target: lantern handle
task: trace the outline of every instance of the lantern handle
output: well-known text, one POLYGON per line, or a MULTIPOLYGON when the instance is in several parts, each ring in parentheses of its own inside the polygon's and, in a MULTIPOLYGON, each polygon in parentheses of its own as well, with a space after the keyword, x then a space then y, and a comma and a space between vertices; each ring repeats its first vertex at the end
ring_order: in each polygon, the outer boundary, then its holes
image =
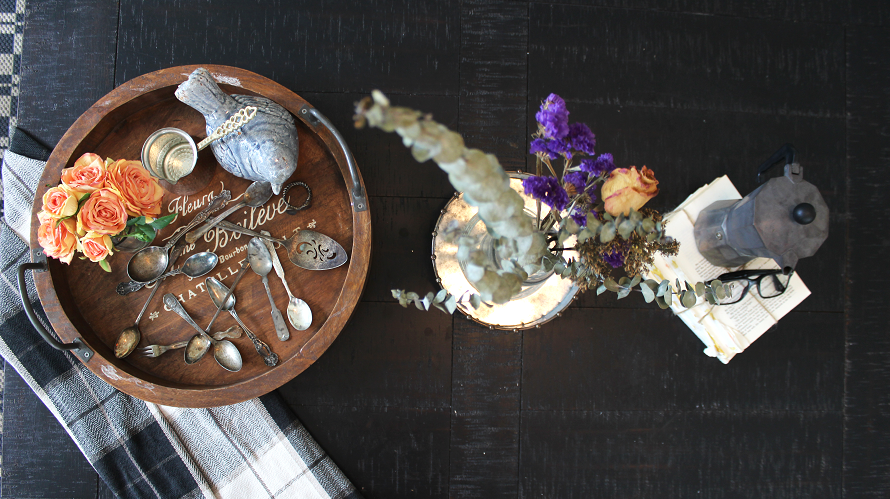
POLYGON ((797 163, 797 151, 790 143, 786 143, 758 168, 756 180, 759 185, 765 181, 763 175, 782 159, 784 159, 786 165, 791 165, 797 163))

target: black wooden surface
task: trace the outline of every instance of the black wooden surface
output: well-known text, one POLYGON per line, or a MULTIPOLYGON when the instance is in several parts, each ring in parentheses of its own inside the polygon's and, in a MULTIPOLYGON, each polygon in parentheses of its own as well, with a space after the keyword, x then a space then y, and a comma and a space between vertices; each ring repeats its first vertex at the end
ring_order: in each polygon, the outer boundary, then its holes
MULTIPOLYGON (((890 346, 885 310, 887 189, 890 163, 890 4, 880 1, 777 0, 726 2, 713 0, 467 1, 280 2, 206 1, 28 1, 19 124, 45 142, 54 144, 79 114, 112 88, 138 75, 169 66, 204 62, 239 66, 278 81, 313 103, 335 123, 352 147, 372 199, 374 235, 373 262, 363 301, 341 336, 317 363, 281 390, 314 437, 366 497, 659 497, 887 497, 890 493, 890 346), (417 107, 464 134, 469 146, 493 152, 509 170, 533 166, 526 152, 537 104, 552 91, 566 97, 574 120, 587 122, 597 135, 599 152, 612 152, 621 165, 650 166, 662 184, 654 205, 668 210, 705 182, 727 173, 743 194, 754 189, 754 168, 785 141, 795 144, 809 181, 818 186, 831 209, 830 237, 815 256, 801 261, 798 270, 814 294, 727 366, 702 354, 702 345, 680 321, 635 297, 583 296, 558 320, 522 334, 490 331, 460 317, 402 309, 390 298, 389 289, 434 290, 428 239, 437 215, 452 191, 445 175, 432 164, 417 164, 395 136, 351 127, 352 103, 378 87, 397 104, 417 107)), ((111 496, 48 412, 15 376, 9 375, 5 401, 2 497, 107 497, 111 496)))

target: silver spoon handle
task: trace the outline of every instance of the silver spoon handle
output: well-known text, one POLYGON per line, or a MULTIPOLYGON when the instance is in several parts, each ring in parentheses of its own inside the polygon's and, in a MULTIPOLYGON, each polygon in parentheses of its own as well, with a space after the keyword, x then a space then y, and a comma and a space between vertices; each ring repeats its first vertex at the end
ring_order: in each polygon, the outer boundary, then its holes
POLYGON ((264 358, 264 363, 271 368, 278 364, 279 358, 266 343, 261 340, 243 323, 233 308, 228 310, 228 311, 252 341, 257 352, 260 355, 264 358))
POLYGON ((233 283, 228 292, 220 303, 206 329, 205 332, 209 332, 216 319, 229 299, 233 294, 235 288, 240 281, 249 266, 249 261, 245 258, 241 263, 241 267, 233 283))
POLYGON ((116 291, 119 295, 123 296, 139 290, 148 284, 155 283, 160 283, 160 281, 168 277, 182 273, 182 269, 180 268, 166 273, 151 281, 145 282, 130 281, 125 283, 121 283, 116 287, 116 291))
POLYGON ((136 319, 135 323, 138 327, 138 324, 147 309, 147 308, 153 297, 159 288, 159 285, 156 285, 152 290, 147 299, 136 319))
POLYGON ((285 239, 279 239, 248 229, 236 224, 224 220, 218 223, 218 227, 234 232, 243 234, 280 244, 284 245, 288 241, 285 239))
MULTIPOLYGON (((289 287, 284 275, 284 271, 281 263, 273 243, 264 239, 263 242, 266 247, 269 251, 271 255, 273 268, 276 274, 280 279, 290 299, 295 298, 289 287)), ((271 234, 266 231, 260 231, 261 234, 271 237, 271 234)))
POLYGON ((247 205, 243 200, 232 207, 229 208, 200 227, 187 234, 185 238, 186 242, 190 244, 194 243, 196 241, 212 228, 216 226, 220 222, 233 213, 247 205))
POLYGON ((184 234, 190 231, 199 224, 203 222, 214 212, 218 211, 226 203, 231 200, 231 193, 227 190, 222 190, 218 195, 211 200, 207 207, 197 215, 181 230, 174 235, 166 245, 168 249, 174 245, 184 234))
POLYGON ((286 341, 289 337, 289 332, 280 311, 275 304, 269 285, 267 276, 262 276, 262 280, 271 306, 271 315, 273 320, 273 324, 277 335, 280 341, 286 341))
POLYGON ((164 303, 201 334, 205 333, 194 321, 172 293, 167 293, 163 299, 164 303))

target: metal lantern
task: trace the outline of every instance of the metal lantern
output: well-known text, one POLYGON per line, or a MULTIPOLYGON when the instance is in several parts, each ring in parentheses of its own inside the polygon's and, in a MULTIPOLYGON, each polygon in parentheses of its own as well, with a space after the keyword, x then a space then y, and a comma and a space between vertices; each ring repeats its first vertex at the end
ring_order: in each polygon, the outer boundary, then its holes
POLYGON ((695 224, 694 233, 699 252, 713 265, 728 268, 740 266, 757 257, 773 258, 786 272, 794 269, 799 259, 813 255, 828 236, 829 211, 827 205, 816 187, 803 179, 803 168, 796 162, 796 151, 790 144, 786 144, 769 159, 759 167, 757 177, 759 183, 763 183, 763 175, 780 160, 785 159, 784 176, 773 178, 740 200, 726 200, 713 203, 700 213, 695 224))

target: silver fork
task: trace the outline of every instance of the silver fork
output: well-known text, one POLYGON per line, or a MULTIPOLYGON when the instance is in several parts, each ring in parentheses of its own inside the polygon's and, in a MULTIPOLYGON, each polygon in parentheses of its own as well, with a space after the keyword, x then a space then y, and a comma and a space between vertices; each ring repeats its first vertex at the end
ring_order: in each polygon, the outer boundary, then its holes
MULTIPOLYGON (((139 352, 144 356, 153 358, 158 357, 168 351, 174 349, 179 349, 184 348, 187 344, 189 340, 184 340, 168 345, 159 345, 155 344, 139 349, 139 352)), ((211 335, 215 340, 220 341, 224 339, 232 339, 242 337, 243 331, 240 326, 234 325, 224 331, 216 332, 211 335)))

